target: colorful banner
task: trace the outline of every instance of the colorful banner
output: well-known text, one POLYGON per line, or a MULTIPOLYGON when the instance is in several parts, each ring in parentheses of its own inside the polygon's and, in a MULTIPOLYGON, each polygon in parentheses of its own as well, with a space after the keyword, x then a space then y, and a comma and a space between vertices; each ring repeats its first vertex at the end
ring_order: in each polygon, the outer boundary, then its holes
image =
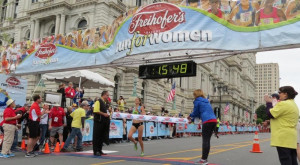
POLYGON ((18 105, 23 106, 26 102, 26 96, 27 84, 27 80, 19 78, 20 77, 13 77, 8 75, 2 74, 0 74, 0 116, 0 123, 3 119, 2 116, 3 112, 6 107, 6 101, 11 98, 11 99, 15 100, 16 105, 18 105))
POLYGON ((139 120, 148 121, 163 122, 180 123, 186 123, 189 121, 185 118, 178 118, 170 117, 156 116, 144 115, 140 115, 124 113, 113 113, 112 118, 115 119, 124 119, 122 118, 129 119, 139 120))
POLYGON ((42 72, 47 72, 77 68, 94 67, 105 64, 132 65, 140 60, 140 63, 148 61, 176 57, 183 57, 187 55, 196 55, 202 58, 194 61, 201 63, 223 58, 234 54, 238 54, 244 51, 259 51, 271 47, 286 46, 294 44, 300 44, 300 11, 296 2, 267 0, 269 3, 260 3, 260 1, 236 1, 226 0, 219 3, 211 1, 194 1, 186 0, 180 1, 169 0, 170 3, 160 2, 132 9, 116 18, 111 25, 107 25, 90 29, 75 31, 69 33, 65 35, 60 34, 56 35, 8 45, 0 48, 1 56, 1 71, 4 73, 14 72, 18 74, 22 74, 42 72), (214 52, 219 51, 227 53, 226 54, 215 56, 214 52), (225 51, 239 51, 231 54, 225 51), (265 14, 267 11, 272 11, 271 14, 265 14))
POLYGON ((94 121, 92 120, 85 120, 84 131, 82 133, 82 137, 83 135, 82 141, 92 141, 93 137, 93 128, 94 124, 93 126, 94 121))

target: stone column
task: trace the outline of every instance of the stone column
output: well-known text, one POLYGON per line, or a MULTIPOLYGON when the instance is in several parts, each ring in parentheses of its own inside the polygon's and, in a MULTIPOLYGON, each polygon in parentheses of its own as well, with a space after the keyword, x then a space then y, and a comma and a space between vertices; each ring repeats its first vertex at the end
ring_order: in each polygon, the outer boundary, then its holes
POLYGON ((59 32, 59 26, 60 20, 60 16, 58 13, 56 16, 55 30, 55 34, 56 36, 59 32))
POLYGON ((30 39, 31 41, 34 37, 34 31, 35 23, 32 19, 30 26, 30 39))
POLYGON ((60 24, 60 28, 59 32, 60 34, 64 34, 65 33, 65 29, 66 19, 65 18, 67 17, 63 14, 61 14, 60 24))
POLYGON ((37 18, 35 21, 34 35, 34 39, 35 39, 39 38, 40 24, 40 22, 37 18))

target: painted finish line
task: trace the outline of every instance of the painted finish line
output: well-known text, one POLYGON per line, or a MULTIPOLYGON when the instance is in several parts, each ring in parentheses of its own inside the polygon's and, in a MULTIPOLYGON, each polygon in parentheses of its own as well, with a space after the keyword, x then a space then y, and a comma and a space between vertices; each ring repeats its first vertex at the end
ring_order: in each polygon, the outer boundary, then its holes
MULTIPOLYGON (((112 155, 98 156, 94 156, 92 151, 86 151, 82 152, 66 153, 56 153, 52 155, 71 156, 79 157, 92 158, 100 159, 115 160, 136 161, 138 162, 153 163, 168 164, 175 165, 188 165, 196 163, 193 161, 182 160, 168 159, 156 158, 144 157, 130 156, 112 155)), ((114 153, 119 151, 109 151, 105 150, 102 152, 107 153, 112 152, 114 153)), ((211 165, 220 165, 218 164, 208 164, 211 165)), ((108 161, 107 163, 109 163, 108 161)))

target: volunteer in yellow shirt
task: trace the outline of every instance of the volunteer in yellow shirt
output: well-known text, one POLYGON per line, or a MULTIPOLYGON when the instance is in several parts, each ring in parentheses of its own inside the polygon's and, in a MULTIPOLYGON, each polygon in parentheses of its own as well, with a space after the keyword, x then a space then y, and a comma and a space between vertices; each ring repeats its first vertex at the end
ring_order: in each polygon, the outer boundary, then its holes
POLYGON ((273 108, 272 102, 272 98, 267 95, 264 96, 267 106, 266 111, 267 115, 271 118, 270 122, 271 128, 271 146, 276 147, 278 152, 279 158, 281 165, 297 165, 297 129, 296 129, 298 121, 299 115, 299 111, 297 106, 294 100, 295 96, 298 94, 293 87, 289 86, 284 86, 279 88, 279 98, 280 102, 278 102, 273 108))
POLYGON ((82 151, 82 132, 80 131, 84 131, 84 125, 86 114, 86 112, 89 108, 89 104, 87 101, 83 101, 78 109, 75 110, 70 114, 73 119, 73 120, 71 124, 72 129, 71 133, 67 139, 62 149, 61 148, 61 152, 70 152, 67 150, 70 143, 75 137, 76 135, 78 138, 76 147, 76 151, 82 151))
POLYGON ((126 103, 123 97, 124 96, 120 96, 120 98, 117 102, 117 103, 119 106, 119 108, 120 112, 124 112, 124 108, 126 103))

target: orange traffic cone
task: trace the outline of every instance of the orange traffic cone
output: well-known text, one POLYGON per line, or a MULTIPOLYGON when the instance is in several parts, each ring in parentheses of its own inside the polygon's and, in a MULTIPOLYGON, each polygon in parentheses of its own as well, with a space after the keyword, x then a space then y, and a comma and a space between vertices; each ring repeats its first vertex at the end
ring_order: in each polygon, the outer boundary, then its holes
POLYGON ((54 150, 55 153, 59 153, 60 151, 60 147, 59 142, 57 142, 54 150))
POLYGON ((256 130, 253 143, 252 151, 249 152, 256 153, 262 153, 262 151, 260 149, 259 138, 258 137, 258 133, 256 130))
POLYGON ((22 140, 21 147, 22 150, 26 150, 26 147, 25 140, 22 140))
POLYGON ((60 146, 60 149, 62 149, 64 145, 64 142, 62 142, 60 146))
POLYGON ((50 154, 51 153, 49 148, 48 141, 45 145, 44 154, 50 154))

